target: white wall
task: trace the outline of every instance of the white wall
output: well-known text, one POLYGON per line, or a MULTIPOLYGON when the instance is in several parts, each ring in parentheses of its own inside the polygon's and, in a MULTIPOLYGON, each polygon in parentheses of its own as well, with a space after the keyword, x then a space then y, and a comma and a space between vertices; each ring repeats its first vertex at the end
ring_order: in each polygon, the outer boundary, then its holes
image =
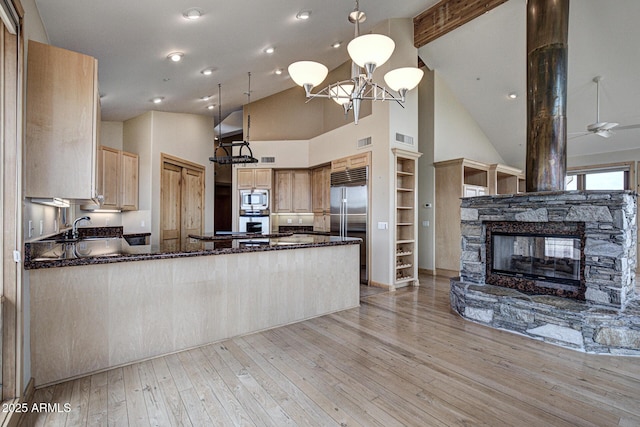
POLYGON ((435 145, 434 138, 434 112, 435 108, 434 101, 434 72, 425 68, 425 76, 419 86, 419 149, 423 154, 418 163, 419 167, 418 180, 419 184, 418 203, 419 208, 418 213, 418 268, 435 272, 435 230, 434 226, 435 220, 435 186, 434 149, 435 145), (431 208, 426 208, 425 204, 430 204, 431 208), (426 220, 429 226, 423 225, 426 220))
POLYGON ((100 136, 98 141, 100 145, 112 148, 119 150, 123 150, 123 122, 106 121, 102 121, 100 125, 100 136))
POLYGON ((436 69, 434 79, 434 158, 435 162, 463 157, 474 160, 487 163, 504 163, 504 161, 477 123, 457 99, 443 79, 441 78, 436 69))
POLYGON ((208 159, 213 153, 213 118, 200 115, 172 113, 153 111, 151 115, 152 130, 151 145, 151 218, 152 230, 151 243, 152 247, 159 247, 160 219, 160 196, 161 166, 160 157, 162 152, 200 165, 205 168, 205 179, 204 232, 213 232, 214 224, 214 197, 215 187, 214 166, 208 159))

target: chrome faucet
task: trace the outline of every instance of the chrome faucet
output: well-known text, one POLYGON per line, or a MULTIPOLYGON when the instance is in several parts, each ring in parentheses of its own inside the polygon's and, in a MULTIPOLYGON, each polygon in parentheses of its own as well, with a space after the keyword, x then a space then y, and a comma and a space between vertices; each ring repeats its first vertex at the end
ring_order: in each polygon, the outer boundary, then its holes
POLYGON ((78 223, 83 220, 91 221, 90 220, 92 219, 88 216, 84 216, 74 220, 72 227, 72 235, 73 239, 77 239, 79 236, 78 229, 78 223))

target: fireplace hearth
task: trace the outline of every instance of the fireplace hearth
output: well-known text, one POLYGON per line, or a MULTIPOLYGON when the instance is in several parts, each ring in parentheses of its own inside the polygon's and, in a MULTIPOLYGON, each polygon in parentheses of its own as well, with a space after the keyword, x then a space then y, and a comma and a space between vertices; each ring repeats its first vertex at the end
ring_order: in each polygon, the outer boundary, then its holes
POLYGON ((572 191, 472 197, 461 199, 462 254, 460 262, 460 277, 451 279, 451 307, 466 319, 585 352, 640 355, 640 305, 636 291, 636 248, 637 244, 636 193, 629 191, 572 191))

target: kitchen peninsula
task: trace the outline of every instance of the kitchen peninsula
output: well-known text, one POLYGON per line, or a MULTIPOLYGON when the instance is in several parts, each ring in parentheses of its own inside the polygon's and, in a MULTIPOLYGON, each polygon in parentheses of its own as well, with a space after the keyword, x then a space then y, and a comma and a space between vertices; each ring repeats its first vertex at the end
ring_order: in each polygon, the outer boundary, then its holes
POLYGON ((126 246, 122 253, 74 257, 67 259, 25 258, 25 268, 29 275, 31 306, 31 368, 37 387, 161 355, 358 306, 359 302, 359 239, 343 239, 331 236, 286 234, 277 237, 223 240, 215 239, 204 240, 199 250, 169 253, 157 252, 127 253, 126 246))

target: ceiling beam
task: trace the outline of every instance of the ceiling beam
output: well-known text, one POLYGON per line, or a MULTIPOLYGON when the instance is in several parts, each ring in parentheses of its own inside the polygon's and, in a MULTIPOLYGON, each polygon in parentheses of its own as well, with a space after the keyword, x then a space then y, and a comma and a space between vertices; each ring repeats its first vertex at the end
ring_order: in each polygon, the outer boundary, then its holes
POLYGON ((508 0, 442 0, 414 18, 414 44, 417 49, 447 33, 457 28, 481 15, 506 2, 508 0))

